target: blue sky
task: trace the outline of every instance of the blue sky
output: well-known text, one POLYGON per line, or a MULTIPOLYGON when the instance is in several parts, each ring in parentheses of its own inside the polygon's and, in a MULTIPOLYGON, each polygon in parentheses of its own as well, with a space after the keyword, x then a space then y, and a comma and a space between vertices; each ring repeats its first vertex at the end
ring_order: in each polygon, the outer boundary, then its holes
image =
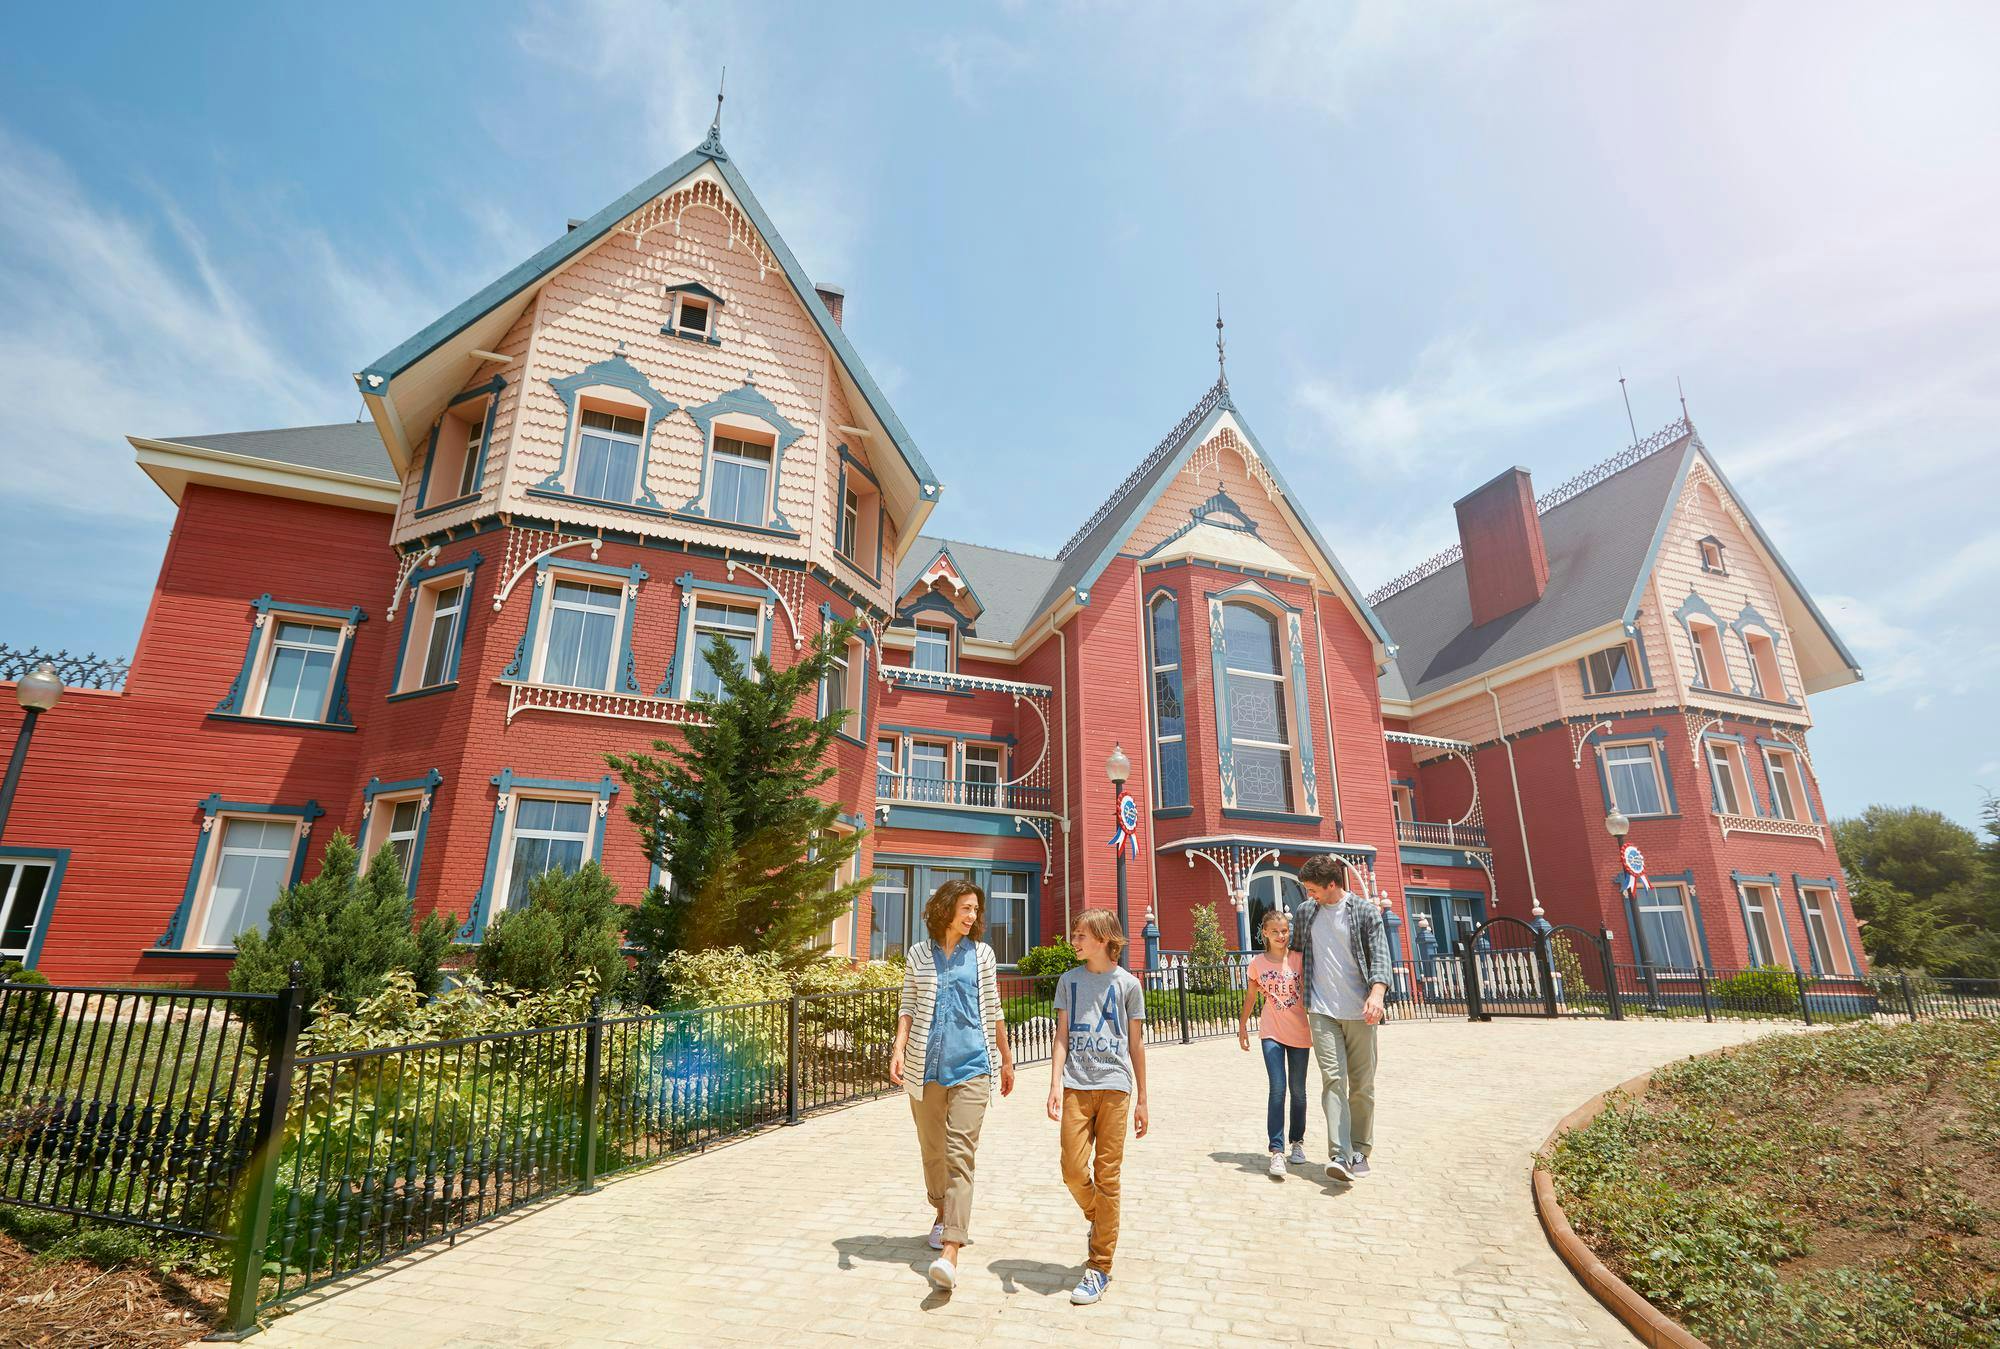
POLYGON ((1431 4, 735 6, 605 1, 582 5, 104 6, 83 35, 66 11, 18 11, 0 58, 0 451, 9 471, 0 507, 0 641, 124 654, 133 648, 172 515, 122 439, 350 419, 358 410, 349 372, 700 140, 727 63, 726 143, 806 268, 849 290, 848 329, 947 485, 935 532, 1049 553, 1213 380, 1213 295, 1224 293, 1232 390, 1351 572, 1368 588, 1453 540, 1452 499, 1513 462, 1550 487, 1630 439, 1616 379, 1623 370, 1641 435, 1673 417, 1679 376, 1706 442, 1867 669, 1867 682, 1816 699, 1815 756, 1836 812, 1914 801, 1972 820, 1985 787, 2000 790, 2000 638, 1993 629, 2000 491, 2000 88, 1984 65, 2000 44, 2000 11, 1989 5, 1700 4, 1660 7, 1431 4))

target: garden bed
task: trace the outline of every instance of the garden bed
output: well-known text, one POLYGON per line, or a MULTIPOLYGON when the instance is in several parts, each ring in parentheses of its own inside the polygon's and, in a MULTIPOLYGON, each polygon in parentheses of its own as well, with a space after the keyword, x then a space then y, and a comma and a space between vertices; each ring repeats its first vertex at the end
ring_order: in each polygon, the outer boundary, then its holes
POLYGON ((1613 1092, 1594 1119, 1556 1139, 1541 1158, 1568 1224, 1605 1266, 1642 1298, 1718 1349, 1774 1344, 1954 1346, 2000 1342, 2000 1023, 1939 1021, 1897 1026, 1857 1025, 1812 1035, 1773 1036, 1731 1052, 1686 1060, 1653 1072, 1642 1096, 1613 1092))
POLYGON ((222 1320, 229 1284, 219 1249, 160 1239, 135 1229, 73 1223, 68 1217, 0 1208, 0 1346, 45 1349, 79 1349, 85 1346, 176 1346, 200 1339, 222 1320))

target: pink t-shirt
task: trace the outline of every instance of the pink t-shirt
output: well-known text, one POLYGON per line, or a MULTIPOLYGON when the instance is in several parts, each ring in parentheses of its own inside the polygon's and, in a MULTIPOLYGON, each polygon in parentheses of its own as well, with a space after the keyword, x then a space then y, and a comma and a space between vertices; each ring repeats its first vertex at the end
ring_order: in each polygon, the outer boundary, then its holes
POLYGON ((1288 952, 1282 965, 1263 952, 1255 956, 1249 964, 1249 976, 1264 995, 1258 1035, 1291 1048, 1309 1048, 1312 1044, 1302 979, 1302 959, 1298 952, 1288 952))

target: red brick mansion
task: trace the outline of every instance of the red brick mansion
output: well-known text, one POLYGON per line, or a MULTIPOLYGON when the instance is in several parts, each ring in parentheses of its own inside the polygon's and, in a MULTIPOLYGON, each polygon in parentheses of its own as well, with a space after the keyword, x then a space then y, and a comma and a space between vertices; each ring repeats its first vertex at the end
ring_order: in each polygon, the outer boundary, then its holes
MULTIPOLYGON (((1076 910, 1115 903, 1111 753, 1122 746, 1139 815, 1127 900, 1134 937, 1150 916, 1166 949, 1187 947, 1195 908, 1213 902, 1242 945, 1258 908, 1297 897, 1296 867, 1311 854, 1340 854, 1389 909, 1401 960, 1422 959, 1497 914, 1610 930, 1621 961, 1859 974, 1863 959, 1811 758, 1809 696, 1860 678, 1853 660, 1685 419, 1538 499, 1521 468, 1458 502, 1461 544, 1371 595, 1354 585, 1222 380, 1200 397, 1051 558, 923 533, 943 485, 841 329, 843 295, 806 277, 716 135, 358 372, 369 420, 346 425, 132 439, 139 465, 179 507, 142 634, 122 686, 71 689, 39 720, 0 841, 0 951, 66 982, 220 983, 233 945, 339 829, 402 855, 418 911, 451 910, 472 943, 537 873, 598 859, 632 901, 654 879, 603 755, 674 735, 712 675, 693 652, 717 637, 783 666, 833 620, 863 624, 819 699, 848 713, 832 786, 874 889, 828 936, 853 957, 892 956, 919 930, 922 898, 947 877, 971 876, 988 890, 990 937, 1005 961, 1060 933, 1076 910), (1647 861, 1651 886, 1620 886, 1614 807, 1647 861)), ((0 696, 0 754, 15 746, 24 720, 11 684, 0 696)))

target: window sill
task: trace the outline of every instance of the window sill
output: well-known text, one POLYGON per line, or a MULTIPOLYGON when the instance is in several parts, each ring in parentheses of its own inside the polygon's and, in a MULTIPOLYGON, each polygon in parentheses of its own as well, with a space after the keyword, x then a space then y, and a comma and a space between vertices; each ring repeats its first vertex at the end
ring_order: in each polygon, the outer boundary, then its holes
POLYGON ((234 948, 225 950, 164 948, 148 948, 140 952, 141 958, 168 959, 224 960, 233 961, 238 954, 234 948))
POLYGON ((858 576, 866 580, 872 585, 880 585, 881 581, 879 574, 872 574, 861 568, 855 560, 842 553, 836 552, 834 557, 858 576))
POLYGON ((1151 815, 1154 820, 1165 820, 1185 818, 1192 816, 1193 810, 1191 805, 1157 808, 1152 811, 1151 815))
POLYGON ((1322 816, 1246 808, 1224 808, 1221 812, 1222 817, 1260 820, 1260 821, 1317 825, 1322 822, 1322 816))
POLYGON ((788 527, 762 526, 715 518, 685 507, 680 510, 656 512, 670 518, 723 530, 747 533, 765 537, 798 540, 801 536, 797 531, 788 527))
POLYGON ((525 495, 541 499, 550 500, 665 519, 675 517, 677 513, 652 505, 588 497, 552 488, 539 486, 526 489, 525 495))
POLYGON ((1734 690, 1723 690, 1693 683, 1689 688, 1690 693, 1701 694, 1764 707, 1799 710, 1802 705, 1794 699, 1775 700, 1758 695, 1745 693, 1734 690))
POLYGON ((851 744, 865 747, 868 742, 843 730, 836 730, 834 734, 836 738, 851 744))
POLYGON ((405 701, 435 694, 453 691, 458 687, 458 682, 454 680, 443 683, 400 692, 388 695, 384 701, 393 702, 405 701))
POLYGON ((421 507, 414 512, 413 518, 420 519, 460 508, 479 501, 483 494, 476 487, 473 492, 435 505, 421 507))
POLYGON ((1584 692, 1581 696, 1586 700, 1591 700, 1621 698, 1629 698, 1657 694, 1658 688, 1649 686, 1630 690, 1601 693, 1584 692))
POLYGON ((288 719, 219 712, 207 713, 207 719, 300 730, 315 730, 353 733, 358 729, 354 724, 323 722, 311 722, 288 719))
POLYGON ((660 331, 665 335, 718 348, 723 344, 718 335, 686 332, 670 325, 662 327, 660 331))
POLYGON ((1636 814, 1624 811, 1629 821, 1634 823, 1657 820, 1671 820, 1681 818, 1681 813, 1677 811, 1667 811, 1663 812, 1636 814))

